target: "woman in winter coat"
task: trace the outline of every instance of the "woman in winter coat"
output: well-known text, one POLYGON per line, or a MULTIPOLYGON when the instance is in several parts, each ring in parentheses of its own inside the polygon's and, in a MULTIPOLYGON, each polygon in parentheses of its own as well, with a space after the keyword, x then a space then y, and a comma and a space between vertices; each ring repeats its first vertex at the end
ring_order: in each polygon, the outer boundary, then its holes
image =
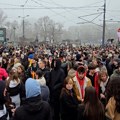
POLYGON ((15 58, 14 59, 14 65, 12 69, 16 72, 19 65, 20 66, 21 65, 20 61, 17 57, 15 58))
POLYGON ((24 66, 23 65, 19 65, 21 66, 18 66, 17 71, 19 78, 21 81, 21 82, 25 84, 25 82, 27 78, 25 74, 24 66))
POLYGON ((111 92, 111 96, 106 106, 106 115, 109 119, 114 120, 120 120, 120 76, 112 76, 110 79, 110 84, 111 92))
POLYGON ((105 70, 103 70, 99 72, 100 88, 100 99, 105 106, 106 106, 106 95, 107 93, 106 92, 108 88, 109 81, 109 77, 107 71, 105 70))
POLYGON ((11 102, 14 103, 15 103, 16 107, 16 108, 20 106, 21 99, 20 101, 21 84, 19 77, 18 79, 18 75, 16 72, 15 74, 13 70, 11 70, 10 74, 9 72, 9 77, 6 81, 6 86, 7 92, 9 95, 11 99, 11 102))
POLYGON ((78 119, 76 120, 104 120, 105 118, 104 111, 104 107, 98 97, 96 91, 94 87, 90 86, 91 87, 86 87, 85 90, 85 95, 83 104, 79 105, 78 110, 78 119))
POLYGON ((67 77, 64 82, 64 87, 62 89, 60 97, 60 106, 61 120, 76 120, 77 118, 77 111, 78 105, 79 103, 76 95, 73 89, 73 84, 74 84, 72 79, 69 77, 67 77))
POLYGON ((9 73, 13 67, 14 65, 14 58, 9 58, 8 64, 7 67, 7 72, 9 73))

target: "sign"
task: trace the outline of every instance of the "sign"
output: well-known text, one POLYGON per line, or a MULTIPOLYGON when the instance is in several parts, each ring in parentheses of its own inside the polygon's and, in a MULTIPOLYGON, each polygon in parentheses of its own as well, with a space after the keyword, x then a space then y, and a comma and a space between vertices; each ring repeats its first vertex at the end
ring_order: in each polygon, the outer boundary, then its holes
POLYGON ((6 40, 6 28, 0 28, 0 42, 5 42, 6 40))

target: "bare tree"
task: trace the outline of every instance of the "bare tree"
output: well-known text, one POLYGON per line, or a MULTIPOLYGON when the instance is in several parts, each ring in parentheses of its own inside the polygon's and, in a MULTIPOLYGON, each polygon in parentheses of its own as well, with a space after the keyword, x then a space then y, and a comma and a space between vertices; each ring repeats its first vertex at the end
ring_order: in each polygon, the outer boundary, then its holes
POLYGON ((3 25, 5 21, 7 18, 7 17, 1 9, 0 10, 0 27, 1 27, 5 26, 3 25))
POLYGON ((62 33, 62 26, 63 28, 62 24, 58 23, 56 23, 47 16, 46 16, 42 18, 38 18, 40 19, 38 21, 35 25, 37 32, 36 31, 37 35, 39 32, 42 39, 43 38, 44 41, 48 41, 49 39, 50 42, 54 42, 58 40, 58 37, 60 40, 60 36, 62 33))
POLYGON ((18 32, 19 31, 19 25, 18 22, 16 20, 12 22, 6 22, 5 25, 7 31, 7 38, 9 38, 10 41, 13 41, 14 39, 17 39, 18 33, 20 33, 18 32), (14 36, 14 34, 16 35, 14 36), (15 37, 15 38, 14 38, 15 37))
POLYGON ((48 34, 47 33, 49 32, 50 18, 47 16, 46 16, 42 18, 39 18, 38 23, 37 21, 38 28, 40 32, 40 36, 45 40, 43 41, 46 41, 48 37, 48 34))

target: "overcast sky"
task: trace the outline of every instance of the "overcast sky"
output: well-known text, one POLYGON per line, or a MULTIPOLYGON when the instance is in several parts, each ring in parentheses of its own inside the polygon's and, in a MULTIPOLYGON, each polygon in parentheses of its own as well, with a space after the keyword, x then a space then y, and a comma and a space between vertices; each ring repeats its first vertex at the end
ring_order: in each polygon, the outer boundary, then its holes
MULTIPOLYGON (((100 24, 100 20, 103 18, 103 14, 99 14, 102 12, 103 12, 103 8, 104 0, 0 0, 0 7, 4 12, 7 15, 8 19, 6 19, 11 21, 15 20, 20 21, 20 17, 19 19, 18 16, 24 16, 29 15, 29 17, 25 18, 29 20, 31 19, 37 20, 37 19, 41 17, 48 16, 55 21, 58 22, 62 23, 65 27, 74 26, 78 25, 76 24, 78 23, 85 22, 85 21, 81 19, 89 20, 88 21, 95 19, 93 18, 97 18, 92 22, 100 24), (94 15, 84 17, 86 16, 85 15, 93 14, 95 13, 99 13, 94 15), (80 16, 84 16, 82 19, 78 18, 80 16), (57 9, 52 9, 52 8, 56 8, 57 9), (27 9, 30 8, 32 9, 27 9), (24 7, 24 11, 23 9, 24 7), (71 9, 68 9, 69 8, 71 9)), ((120 0, 106 0, 107 5, 106 20, 113 19, 116 21, 120 20, 120 0)))

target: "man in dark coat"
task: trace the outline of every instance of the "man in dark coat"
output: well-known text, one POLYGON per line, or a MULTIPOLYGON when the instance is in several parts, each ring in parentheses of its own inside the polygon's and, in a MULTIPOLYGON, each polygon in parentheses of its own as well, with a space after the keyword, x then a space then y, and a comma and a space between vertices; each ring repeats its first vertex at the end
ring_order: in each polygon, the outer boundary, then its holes
POLYGON ((51 79, 49 87, 50 89, 50 102, 53 112, 53 120, 60 120, 60 115, 59 117, 60 111, 60 104, 59 99, 61 91, 65 77, 65 74, 62 68, 61 67, 61 63, 60 59, 55 59, 57 60, 54 60, 52 64, 54 65, 54 67, 50 74, 50 81, 51 79))
POLYGON ((39 83, 35 80, 31 78, 28 78, 25 84, 26 94, 26 99, 24 103, 21 107, 17 108, 14 115, 13 120, 51 120, 50 106, 49 105, 47 102, 41 100, 40 93, 41 95, 41 91, 39 83))

